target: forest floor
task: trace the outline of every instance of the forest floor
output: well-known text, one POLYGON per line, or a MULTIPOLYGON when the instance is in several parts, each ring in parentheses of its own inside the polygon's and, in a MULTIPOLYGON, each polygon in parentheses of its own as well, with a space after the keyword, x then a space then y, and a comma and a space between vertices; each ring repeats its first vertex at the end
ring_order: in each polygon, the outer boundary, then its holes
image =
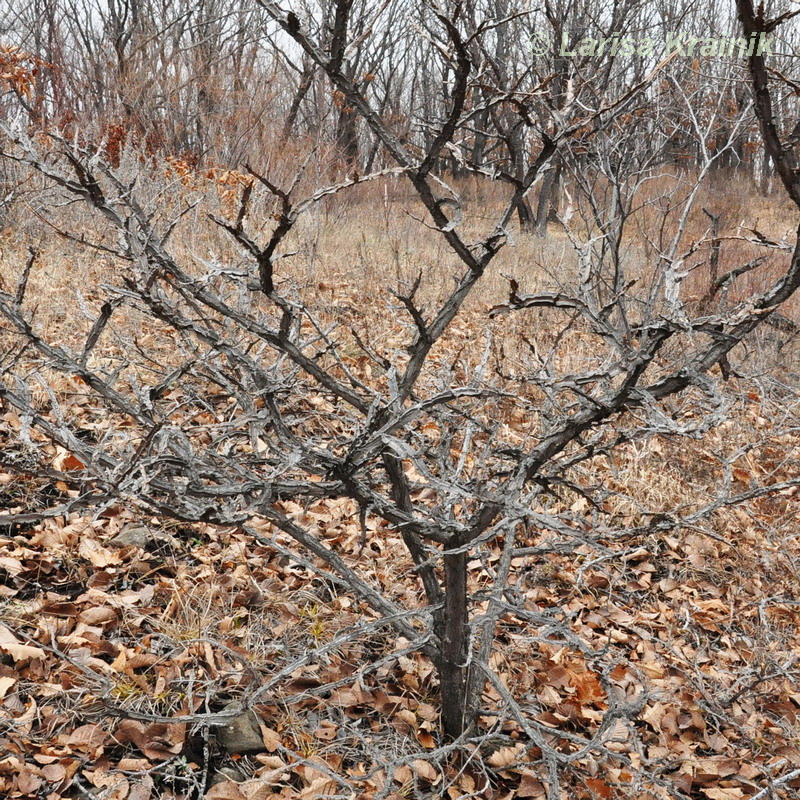
MULTIPOLYGON (((481 743, 467 769, 442 762, 437 732, 437 686, 432 665, 417 653, 394 654, 404 643, 380 630, 374 616, 355 599, 260 542, 253 532, 275 533, 256 521, 252 529, 190 526, 143 517, 122 503, 94 516, 74 514, 0 528, 0 796, 14 798, 94 797, 115 800, 204 796, 217 800, 322 796, 545 798, 547 779, 538 766, 538 751, 512 720, 504 723, 496 739, 481 743), (257 716, 238 716, 232 730, 196 715, 220 713, 248 697, 257 716), (313 688, 333 681, 338 688, 319 697, 313 688), (350 636, 355 627, 373 624, 361 637, 350 636), (368 676, 362 665, 384 660, 368 676)), ((499 627, 493 665, 512 694, 539 702, 539 721, 558 732, 591 733, 610 706, 599 672, 639 709, 632 724, 619 719, 604 750, 576 760, 562 782, 561 798, 680 797, 716 800, 751 798, 776 781, 773 797, 792 798, 800 787, 800 557, 798 488, 794 487, 715 514, 712 533, 687 528, 608 544, 609 553, 519 559, 514 582, 529 606, 561 620, 588 648, 605 653, 602 667, 577 649, 534 642, 530 625, 510 615, 499 627)), ((661 437, 627 449, 622 460, 596 479, 648 497, 668 509, 693 497, 714 497, 719 453, 759 438, 734 466, 734 488, 796 479, 800 455, 797 419, 781 420, 781 403, 736 381, 728 389, 739 397, 732 419, 693 448, 661 437)), ((325 541, 406 608, 419 605, 419 591, 398 533, 369 523, 364 539, 355 508, 348 503, 284 504, 298 519, 323 529, 325 541)), ((48 445, 52 479, 34 478, 21 468, 0 472, 0 507, 18 514, 57 505, 73 493, 58 477, 76 467, 67 451, 48 445)), ((21 419, 8 409, 0 418, 0 448, 20 451, 21 419)), ((73 397, 88 428, 105 424, 89 398, 76 391, 73 397)), ((537 544, 539 532, 530 530, 526 544, 537 544)), ((485 580, 476 561, 473 582, 485 580)))
MULTIPOLYGON (((313 561, 289 559, 290 541, 257 519, 247 529, 184 524, 146 516, 122 501, 97 515, 76 513, 0 526, 0 797, 102 800, 320 798, 554 798, 553 777, 542 770, 541 752, 510 716, 480 718, 484 737, 467 747, 467 760, 448 759, 438 738, 438 688, 432 664, 387 630, 357 599, 317 575, 313 561)), ((546 643, 546 631, 509 614, 499 626, 492 665, 506 688, 552 730, 551 747, 610 724, 602 749, 577 756, 559 778, 558 800, 602 798, 725 800, 798 797, 800 778, 800 489, 796 485, 714 512, 712 524, 603 542, 606 551, 521 558, 514 565, 514 587, 526 607, 572 632, 575 647, 546 643), (614 702, 637 710, 613 720, 614 702)), ((616 463, 596 464, 595 482, 626 496, 645 498, 648 508, 689 510, 717 496, 725 463, 733 494, 759 485, 797 482, 800 460, 800 418, 797 407, 797 354, 780 366, 767 346, 747 351, 762 367, 758 380, 733 379, 723 386, 731 408, 728 421, 697 443, 658 437, 622 448, 616 463)), ((405 608, 419 608, 421 594, 399 533, 368 518, 365 532, 350 501, 320 502, 304 507, 281 501, 285 510, 318 530, 350 566, 405 608)), ((68 501, 75 493, 63 478, 83 466, 63 448, 43 443, 27 469, 26 420, 0 405, 0 448, 9 467, 0 467, 0 513, 33 514, 68 501)), ((90 269, 76 259, 68 268, 32 275, 31 290, 42 301, 38 324, 57 337, 91 322, 63 314, 66 288, 80 271, 82 285, 98 286, 106 264, 97 258, 90 269)), ((455 357, 484 341, 488 306, 508 292, 502 270, 532 269, 522 252, 499 271, 442 344, 441 359, 455 357)), ((349 236, 355 282, 367 286, 373 263, 383 263, 383 277, 432 256, 402 231, 392 234, 406 249, 388 258, 385 243, 349 236)), ((110 422, 82 385, 62 386, 61 400, 86 431, 102 431, 110 422)), ((340 276, 311 253, 308 271, 327 276, 317 284, 321 306, 331 302, 340 276)), ((165 352, 171 345, 155 331, 138 331, 140 344, 165 352)), ((559 254, 564 240, 553 236, 539 260, 559 254)), ((523 546, 540 544, 543 534, 531 527, 520 540, 523 546)), ((470 573, 474 588, 489 578, 478 561, 470 573)), ((357 290, 347 304, 335 299, 347 314, 364 303, 357 290)), ((503 705, 495 688, 486 686, 487 708, 503 705)), ((321 394, 306 401, 324 410, 327 399, 321 394)), ((373 307, 373 324, 393 325, 373 307)), ((573 495, 565 500, 573 513, 582 511, 573 495)), ((84 302, 96 303, 96 290, 85 291, 84 302)))

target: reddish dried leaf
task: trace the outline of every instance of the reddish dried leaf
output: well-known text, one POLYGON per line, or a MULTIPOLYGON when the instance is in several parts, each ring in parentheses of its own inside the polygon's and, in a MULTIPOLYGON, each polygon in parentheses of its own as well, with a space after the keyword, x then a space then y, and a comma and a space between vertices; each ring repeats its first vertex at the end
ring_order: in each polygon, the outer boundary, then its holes
POLYGON ((584 780, 591 791, 594 797, 606 800, 614 796, 614 792, 613 788, 600 779, 594 778, 588 778, 584 780))
POLYGON ((78 458, 71 454, 69 454, 63 460, 60 467, 62 471, 81 470, 85 468, 85 466, 78 458))

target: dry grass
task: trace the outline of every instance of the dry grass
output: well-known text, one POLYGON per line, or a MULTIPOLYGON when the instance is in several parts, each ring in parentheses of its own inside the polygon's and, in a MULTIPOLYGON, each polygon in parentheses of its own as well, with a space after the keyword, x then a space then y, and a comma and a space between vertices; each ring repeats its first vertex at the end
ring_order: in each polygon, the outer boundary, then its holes
MULTIPOLYGON (((423 274, 422 297, 439 301, 452 285, 452 276, 462 268, 439 234, 425 226, 426 213, 403 178, 394 176, 351 188, 311 208, 286 240, 283 250, 297 254, 278 263, 277 279, 299 286, 309 299, 327 303, 326 289, 333 286, 358 296, 377 287, 396 289, 423 274)), ((9 217, 0 247, 0 278, 6 287, 12 287, 26 260, 28 245, 41 251, 31 281, 31 296, 36 298, 39 322, 48 333, 85 324, 74 308, 74 290, 79 287, 90 305, 101 300, 100 285, 122 276, 127 266, 110 256, 61 238, 36 215, 46 216, 56 229, 73 232, 102 245, 114 246, 88 212, 72 206, 40 212, 31 205, 16 208, 9 217)), ((727 241, 729 237, 748 235, 750 227, 779 240, 791 235, 793 226, 777 192, 766 198, 759 197, 745 179, 734 175, 714 176, 702 187, 678 250, 703 242, 687 263, 695 267, 683 286, 686 300, 699 299, 708 287, 709 223, 701 208, 720 215, 722 243, 720 274, 765 252, 741 241, 727 241)), ((199 176, 188 184, 172 175, 155 175, 144 191, 153 203, 163 203, 177 211, 184 202, 200 202, 182 221, 172 239, 172 250, 184 265, 212 258, 227 266, 242 266, 246 260, 221 230, 208 221, 206 214, 233 215, 238 188, 199 176)), ((509 292, 506 276, 516 277, 525 293, 567 287, 577 272, 577 258, 560 224, 552 223, 546 239, 518 232, 515 219, 512 229, 513 242, 499 253, 470 302, 483 307, 503 301, 509 292)), ((644 244, 645 238, 657 242, 667 208, 668 236, 680 209, 675 203, 691 189, 693 176, 669 172, 645 185, 622 246, 630 276, 647 276, 656 256, 644 244)), ((461 198, 465 220, 459 231, 466 242, 478 241, 492 230, 507 193, 503 186, 473 179, 452 181, 461 198)), ((780 254, 764 266, 738 279, 728 303, 748 296, 766 286, 785 264, 785 254, 780 254)), ((251 233, 262 236, 270 230, 274 204, 267 197, 254 205, 249 215, 251 233)), ((581 202, 569 223, 581 237, 598 232, 595 226, 588 228, 580 221, 581 202)), ((319 176, 309 175, 297 192, 312 191, 319 176)))
MULTIPOLYGON (((589 548, 570 555, 519 560, 513 582, 531 613, 553 609, 587 645, 623 666, 613 673, 621 696, 630 698, 647 683, 652 693, 645 717, 635 722, 644 745, 636 763, 668 775, 721 754, 766 763, 782 749, 765 734, 767 724, 789 742, 799 741, 796 720, 769 703, 791 694, 795 673, 785 666, 800 652, 795 599, 800 593, 793 493, 714 513, 703 535, 690 525, 665 535, 626 535, 657 512, 693 512, 709 502, 730 470, 735 490, 788 477, 800 457, 797 410, 756 383, 735 379, 724 390, 732 408, 727 422, 695 446, 663 436, 621 447, 614 458, 596 457, 570 475, 576 484, 605 491, 604 513, 620 530, 601 543, 609 549, 603 558, 589 548), (658 720, 673 713, 689 715, 666 743, 658 720)), ((105 520, 55 520, 5 543, 48 565, 50 585, 30 583, 31 597, 5 602, 4 617, 83 659, 108 630, 130 654, 144 646, 160 658, 129 674, 109 677, 108 664, 80 661, 96 671, 96 680, 73 663, 62 668, 84 698, 109 694, 127 708, 161 715, 185 709, 190 691, 211 709, 258 686, 307 649, 327 644, 366 615, 356 602, 239 531, 196 526, 170 530, 181 545, 122 555, 119 570, 94 569, 79 543, 89 537, 103 548, 133 514, 126 510, 105 520), (113 598, 141 590, 142 602, 114 605, 119 615, 100 634, 46 611, 47 603, 82 603, 87 587, 113 598)), ((408 336, 408 323, 384 288, 397 289, 423 271, 422 300, 430 306, 447 293, 457 265, 436 234, 417 221, 423 211, 403 186, 390 180, 356 188, 345 200, 333 199, 307 216, 285 244, 298 255, 279 262, 278 278, 301 292, 320 321, 355 327, 382 353, 397 352, 408 336)), ((258 710, 306 756, 333 758, 350 768, 380 752, 391 755, 428 740, 407 721, 436 703, 437 689, 430 665, 415 657, 392 660, 354 690, 321 699, 310 690, 323 681, 339 681, 403 643, 378 635, 341 647, 290 675, 258 710), (331 744, 318 736, 322 721, 343 731, 331 744)), ((565 321, 559 311, 532 311, 489 319, 486 309, 508 297, 506 275, 516 277, 524 292, 559 289, 575 276, 575 256, 563 231, 553 225, 546 240, 517 234, 514 246, 505 248, 446 337, 435 346, 423 385, 434 386, 444 375, 466 381, 493 339, 489 368, 500 368, 521 402, 497 404, 480 410, 507 423, 509 442, 527 443, 537 432, 542 394, 519 380, 536 364, 524 336, 547 352, 565 321)), ((102 283, 119 283, 128 265, 62 238, 37 223, 4 235, 0 271, 6 290, 15 286, 31 242, 40 252, 30 279, 27 306, 43 336, 78 347, 104 298, 102 283), (76 288, 84 295, 84 310, 75 301, 76 288)), ((500 628, 493 665, 522 702, 538 703, 569 729, 591 736, 608 704, 586 653, 547 645, 540 630, 511 614, 500 628), (584 718, 573 709, 575 692, 585 692, 589 710, 584 718), (573 684, 554 687, 550 680, 559 668, 567 671, 573 684)), ((353 505, 345 502, 292 509, 305 523, 316 524, 352 567, 405 608, 419 608, 420 594, 400 536, 369 518, 366 549, 353 505)), ((685 232, 686 245, 707 235, 703 205, 723 217, 722 237, 738 234, 741 221, 771 237, 786 236, 780 204, 711 185, 705 190, 685 232), (747 211, 758 204, 758 222, 747 211)), ((204 213, 224 211, 224 202, 211 193, 177 228, 172 247, 191 272, 201 275, 209 258, 240 270, 246 263, 204 213)), ((130 312, 102 339, 95 361, 109 367, 146 354, 169 365, 179 357, 170 329, 130 312)), ((486 234, 500 203, 496 187, 467 182, 460 187, 469 220, 461 233, 470 242, 486 234)), ((584 369, 601 355, 596 337, 576 327, 560 338, 554 365, 561 370, 584 369)), ((785 375, 787 364, 764 336, 749 343, 743 358, 762 371, 785 375)), ((94 221, 69 207, 51 221, 104 241, 94 221)), ((490 587, 497 554, 490 545, 473 564, 472 589, 490 587)), ((638 791, 619 769, 593 763, 624 797, 659 797, 638 791)), ((685 285, 688 296, 701 296, 707 285, 707 244, 695 253, 699 266, 685 285)), ((567 490, 547 497, 549 513, 581 513, 580 498, 567 490)), ((723 248, 721 272, 738 265, 758 251, 733 240, 723 248)), ((737 298, 762 288, 770 269, 779 269, 783 254, 735 288, 737 298)), ((31 503, 31 486, 16 478, 0 487, 14 506, 31 503)), ((98 719, 103 711, 74 704, 68 710, 77 720, 98 719)), ((694 397, 674 400, 668 412, 690 418, 694 397)), ((525 546, 542 545, 547 532, 519 530, 525 546)), ((629 244, 634 275, 647 248, 636 240, 629 244)), ((84 391, 61 378, 56 387, 72 402, 84 391)), ((641 231, 659 224, 652 205, 642 208, 641 231)), ((360 377, 381 384, 386 378, 359 363, 360 377)), ((499 713, 502 700, 488 690, 486 707, 499 713)), ((326 415, 317 413, 315 432, 325 435, 326 415)), ((520 736, 513 723, 505 722, 502 733, 520 736)), ((670 192, 665 178, 653 196, 670 192)))

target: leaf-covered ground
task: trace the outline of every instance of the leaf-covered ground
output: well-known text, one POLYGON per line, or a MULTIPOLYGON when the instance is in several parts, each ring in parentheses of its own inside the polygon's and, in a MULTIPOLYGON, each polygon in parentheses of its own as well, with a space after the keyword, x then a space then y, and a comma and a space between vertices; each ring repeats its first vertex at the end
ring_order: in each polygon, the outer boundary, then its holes
MULTIPOLYGON (((291 543, 255 520, 250 530, 178 525, 140 517, 120 503, 95 518, 76 514, 6 527, 0 533, 0 796, 14 798, 207 798, 428 797, 545 798, 550 777, 542 772, 540 752, 510 716, 462 762, 443 756, 437 732, 437 685, 432 665, 394 636, 349 594, 278 551, 291 543), (257 715, 243 715, 237 703, 251 705, 257 715)), ((554 733, 547 744, 573 753, 570 734, 589 736, 611 724, 603 751, 577 755, 560 779, 561 798, 680 797, 713 800, 796 796, 800 782, 800 712, 798 610, 800 599, 797 487, 792 487, 736 507, 722 507, 702 530, 688 527, 605 543, 606 550, 517 559, 514 588, 528 609, 542 612, 542 627, 509 615, 500 627, 493 663, 504 687, 486 686, 486 708, 501 707, 503 687, 554 733), (572 632, 575 647, 547 643, 547 624, 572 632)), ((728 424, 698 445, 660 439, 628 448, 617 464, 594 464, 595 479, 668 509, 715 493, 719 455, 758 431, 763 443, 734 462, 733 487, 743 493, 756 484, 797 478, 800 443, 795 427, 773 432, 763 402, 753 393, 728 424)), ((317 527, 326 541, 395 600, 412 609, 421 601, 399 534, 368 518, 365 533, 350 503, 283 504, 300 522, 317 527)), ((0 507, 20 513, 68 500, 71 491, 58 477, 77 467, 67 452, 48 446, 52 480, 27 474, 18 418, 8 411, 0 424, 0 446, 19 455, 15 467, 0 474, 0 507)), ((489 581, 485 563, 473 563, 474 589, 489 581)), ((542 545, 543 534, 530 528, 521 545, 542 545)), ((87 405, 86 425, 101 424, 87 405)), ((480 721, 487 732, 495 722, 489 715, 480 721)))

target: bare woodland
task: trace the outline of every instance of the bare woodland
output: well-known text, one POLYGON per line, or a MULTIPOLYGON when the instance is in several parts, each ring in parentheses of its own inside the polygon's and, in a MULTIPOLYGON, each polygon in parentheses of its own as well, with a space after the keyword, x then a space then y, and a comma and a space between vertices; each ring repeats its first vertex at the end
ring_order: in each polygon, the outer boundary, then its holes
POLYGON ((547 2, 520 6, 508 0, 362 2, 34 0, 0 6, 2 221, 0 316, 0 795, 17 798, 549 798, 787 798, 800 786, 800 689, 798 685, 798 312, 794 294, 800 286, 797 31, 792 5, 547 2), (674 33, 744 42, 734 54, 580 52, 588 37, 664 40, 674 33), (771 36, 768 53, 744 45, 771 36))

